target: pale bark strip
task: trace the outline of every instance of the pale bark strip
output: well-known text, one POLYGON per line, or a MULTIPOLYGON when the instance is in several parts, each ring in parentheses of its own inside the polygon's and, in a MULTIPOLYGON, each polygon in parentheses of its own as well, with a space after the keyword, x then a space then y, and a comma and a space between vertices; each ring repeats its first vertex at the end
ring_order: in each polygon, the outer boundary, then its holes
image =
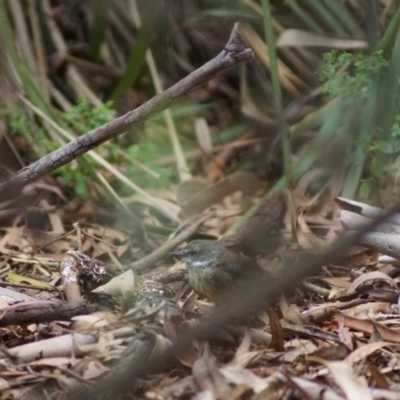
MULTIPOLYGON (((4 361, 5 356, 13 358, 15 364, 23 364, 48 358, 65 357, 79 357, 87 352, 84 348, 84 346, 97 343, 101 334, 98 329, 93 329, 91 332, 66 334, 44 340, 25 344, 8 349, 6 354, 0 354, 0 359, 4 361)), ((133 328, 119 328, 109 332, 114 339, 134 337, 135 331, 133 328)))
POLYGON ((337 197, 335 201, 341 209, 355 213, 371 219, 382 219, 382 222, 386 222, 400 226, 400 214, 396 212, 388 215, 386 210, 363 203, 348 199, 337 197))
MULTIPOLYGON (((358 240, 358 244, 372 249, 392 258, 397 265, 400 259, 400 213, 393 213, 389 215, 389 211, 352 200, 337 197, 335 201, 342 209, 340 213, 340 221, 344 229, 351 235, 355 231, 367 229, 372 224, 374 220, 380 219, 384 221, 374 226, 374 228, 363 234, 358 240)), ((390 261, 386 258, 386 262, 390 261)))
POLYGON ((362 236, 358 242, 359 244, 384 254, 395 258, 400 260, 400 236, 397 234, 391 234, 380 232, 371 231, 373 232, 368 232, 362 236))
POLYGON ((45 156, 29 166, 22 169, 14 176, 0 183, 0 200, 6 200, 12 198, 26 185, 40 178, 73 160, 97 146, 125 132, 134 126, 144 122, 153 115, 168 108, 171 104, 207 81, 221 74, 231 68, 244 61, 250 61, 253 57, 253 52, 245 46, 239 31, 240 26, 237 22, 232 31, 230 38, 223 51, 214 58, 162 93, 156 96, 142 105, 124 115, 81 136, 59 149, 45 156))
MULTIPOLYGON (((372 221, 372 219, 346 210, 341 210, 340 215, 340 221, 342 225, 345 230, 352 230, 361 229, 369 225, 372 221)), ((384 222, 375 228, 375 231, 384 232, 382 233, 400 234, 400 225, 398 225, 386 222, 384 222)))

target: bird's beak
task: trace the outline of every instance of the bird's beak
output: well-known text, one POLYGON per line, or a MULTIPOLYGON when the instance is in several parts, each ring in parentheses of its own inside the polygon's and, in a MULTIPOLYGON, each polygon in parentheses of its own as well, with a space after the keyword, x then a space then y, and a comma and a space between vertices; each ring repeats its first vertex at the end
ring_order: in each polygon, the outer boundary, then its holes
POLYGON ((173 257, 182 258, 185 254, 185 253, 184 249, 178 249, 180 250, 176 250, 168 252, 167 255, 173 257))

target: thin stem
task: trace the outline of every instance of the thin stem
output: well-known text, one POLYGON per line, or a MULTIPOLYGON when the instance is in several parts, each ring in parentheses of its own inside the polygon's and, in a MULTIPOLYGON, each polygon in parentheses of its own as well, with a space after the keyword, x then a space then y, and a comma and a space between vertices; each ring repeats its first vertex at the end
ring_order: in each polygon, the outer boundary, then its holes
POLYGON ((171 87, 134 110, 126 114, 90 131, 21 170, 14 176, 0 183, 0 200, 5 200, 15 197, 23 187, 73 160, 101 144, 127 131, 134 126, 141 124, 155 114, 166 109, 173 103, 199 86, 242 62, 252 60, 253 52, 246 47, 241 37, 239 24, 235 24, 228 42, 223 51, 214 58, 171 87))
POLYGON ((282 147, 284 167, 284 172, 289 190, 289 207, 291 211, 291 225, 293 238, 295 236, 296 230, 296 219, 293 195, 293 176, 290 156, 291 158, 291 151, 290 147, 289 134, 284 115, 282 101, 282 93, 279 78, 277 58, 273 30, 273 24, 269 0, 261 0, 263 12, 264 26, 268 50, 268 54, 270 62, 270 70, 273 88, 273 96, 274 104, 277 115, 279 129, 282 139, 282 147))

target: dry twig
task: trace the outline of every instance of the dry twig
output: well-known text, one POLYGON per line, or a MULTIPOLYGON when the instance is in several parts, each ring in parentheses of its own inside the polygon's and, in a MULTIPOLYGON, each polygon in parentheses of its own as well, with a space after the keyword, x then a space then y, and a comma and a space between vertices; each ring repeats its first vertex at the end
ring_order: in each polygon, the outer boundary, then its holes
POLYGON ((66 164, 99 145, 125 132, 134 126, 143 123, 153 115, 167 108, 174 102, 209 80, 219 75, 242 62, 252 60, 253 52, 247 48, 241 38, 238 22, 236 23, 229 39, 223 51, 207 63, 171 87, 134 110, 77 138, 61 148, 49 154, 32 164, 22 169, 14 176, 0 183, 0 200, 6 200, 12 198, 26 185, 44 176, 58 168, 66 164))

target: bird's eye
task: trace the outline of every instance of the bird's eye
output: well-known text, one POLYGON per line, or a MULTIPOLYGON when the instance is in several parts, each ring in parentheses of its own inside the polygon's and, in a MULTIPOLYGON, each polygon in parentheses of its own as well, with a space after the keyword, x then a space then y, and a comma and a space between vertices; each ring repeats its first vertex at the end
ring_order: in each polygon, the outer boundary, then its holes
POLYGON ((192 250, 191 253, 193 256, 197 255, 198 251, 197 253, 197 250, 192 250))

